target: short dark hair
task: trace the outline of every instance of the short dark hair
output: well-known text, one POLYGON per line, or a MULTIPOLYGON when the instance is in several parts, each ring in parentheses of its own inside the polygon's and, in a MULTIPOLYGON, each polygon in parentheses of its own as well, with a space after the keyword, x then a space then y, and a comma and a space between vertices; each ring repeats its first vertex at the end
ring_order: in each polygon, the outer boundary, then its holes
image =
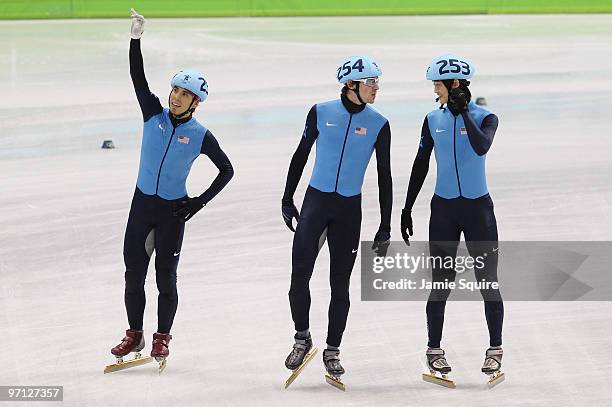
MULTIPOLYGON (((455 79, 445 79, 447 80, 442 80, 443 83, 449 92, 452 88, 452 86, 455 79)), ((470 81, 465 79, 458 79, 459 83, 459 87, 461 87, 465 89, 470 85, 470 81)))

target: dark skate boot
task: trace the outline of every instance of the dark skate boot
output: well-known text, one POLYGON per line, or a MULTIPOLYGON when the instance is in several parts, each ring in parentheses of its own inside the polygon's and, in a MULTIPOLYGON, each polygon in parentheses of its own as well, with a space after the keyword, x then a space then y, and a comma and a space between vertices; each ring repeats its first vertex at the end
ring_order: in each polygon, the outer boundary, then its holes
POLYGON ((309 336, 305 340, 294 336, 295 342, 292 350, 285 360, 285 366, 289 369, 293 371, 290 376, 285 382, 285 389, 296 379, 306 365, 307 365, 317 352, 317 348, 313 348, 311 336, 309 336))
POLYGON ((423 373, 422 377, 424 381, 451 388, 456 388, 455 382, 446 376, 451 372, 451 368, 446 359, 444 350, 440 348, 428 348, 426 352, 427 366, 430 372, 429 374, 423 373))
POLYGON ((340 359, 339 357, 340 351, 335 349, 325 349, 323 352, 323 362, 327 372, 325 376, 327 383, 343 391, 346 391, 346 386, 342 382, 340 377, 346 372, 340 363, 340 359))
POLYGON ((169 342, 172 338, 171 334, 153 333, 153 345, 151 353, 151 357, 155 358, 155 359, 159 364, 159 374, 165 369, 166 363, 166 359, 169 355, 169 350, 168 346, 169 342))
POLYGON ((491 388, 505 380, 505 374, 501 370, 501 362, 503 354, 502 348, 498 346, 499 347, 491 347, 486 351, 484 363, 481 371, 489 376, 488 385, 491 388))
POLYGON ((121 343, 111 349, 111 353, 116 357, 116 363, 105 367, 104 373, 112 372, 140 365, 151 362, 153 358, 147 357, 143 358, 140 352, 144 348, 145 344, 143 335, 143 331, 128 329, 126 332, 126 336, 122 339, 121 343), (124 361, 123 358, 131 352, 135 352, 134 358, 128 361, 124 361))

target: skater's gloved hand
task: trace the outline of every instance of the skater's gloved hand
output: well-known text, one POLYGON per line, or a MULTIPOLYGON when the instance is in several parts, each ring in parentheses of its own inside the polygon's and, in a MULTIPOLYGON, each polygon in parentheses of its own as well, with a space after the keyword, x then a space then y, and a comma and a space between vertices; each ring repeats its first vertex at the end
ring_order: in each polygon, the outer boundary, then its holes
POLYGON ((205 206, 200 197, 189 198, 188 198, 179 202, 176 209, 174 210, 173 214, 175 217, 179 217, 180 222, 186 222, 190 219, 200 210, 205 206))
POLYGON ((402 237, 405 242, 408 246, 410 245, 409 240, 409 236, 413 236, 413 223, 411 213, 411 211, 406 209, 402 209, 401 218, 401 229, 402 237))
POLYGON ((295 218, 297 224, 299 217, 299 212, 294 204, 293 199, 283 198, 281 208, 283 218, 288 228, 293 232, 295 232, 293 225, 293 218, 295 218))
POLYGON ((143 16, 139 14, 132 8, 131 11, 132 24, 131 29, 131 39, 140 39, 144 31, 145 20, 143 16))
POLYGON ((466 91, 460 87, 450 89, 449 96, 447 105, 452 114, 456 116, 467 110, 467 108, 470 97, 466 91))
POLYGON ((377 257, 385 257, 387 253, 388 248, 390 244, 390 239, 391 237, 389 228, 380 227, 375 236, 372 248, 375 252, 377 257))

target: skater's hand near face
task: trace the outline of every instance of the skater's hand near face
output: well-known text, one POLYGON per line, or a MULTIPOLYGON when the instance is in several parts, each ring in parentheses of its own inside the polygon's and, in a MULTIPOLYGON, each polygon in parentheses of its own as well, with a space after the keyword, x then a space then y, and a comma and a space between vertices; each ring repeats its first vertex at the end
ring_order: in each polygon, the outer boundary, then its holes
POLYGON ((205 205, 198 196, 194 198, 188 198, 185 200, 181 201, 176 209, 173 213, 174 217, 179 217, 180 222, 186 222, 194 216, 198 211, 202 209, 205 205))
POLYGON ((451 89, 449 93, 449 99, 447 105, 452 114, 456 116, 467 110, 469 100, 469 96, 464 90, 459 87, 451 89))
POLYGON ((296 222, 296 226, 299 219, 299 212, 296 207, 292 199, 283 199, 281 209, 283 218, 288 228, 293 232, 295 232, 293 225, 293 219, 295 218, 296 222))
POLYGON ((139 14, 132 8, 131 11, 132 24, 131 29, 131 39, 140 39, 144 31, 145 20, 143 16, 139 14))
POLYGON ((409 236, 413 236, 413 223, 411 214, 410 210, 403 209, 401 216, 401 229, 402 237, 405 242, 408 246, 410 245, 409 240, 409 236))
POLYGON ((374 241, 372 247, 378 257, 385 257, 390 243, 390 233, 387 229, 379 228, 374 238, 374 241))

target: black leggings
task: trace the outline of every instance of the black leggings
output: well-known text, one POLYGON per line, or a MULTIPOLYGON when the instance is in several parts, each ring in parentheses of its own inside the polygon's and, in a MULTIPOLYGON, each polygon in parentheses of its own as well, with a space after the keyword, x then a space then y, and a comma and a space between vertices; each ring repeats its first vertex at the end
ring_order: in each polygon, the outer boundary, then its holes
POLYGON ((330 274, 331 298, 329 306, 328 320, 327 344, 339 347, 345 329, 350 305, 349 294, 350 277, 359 245, 361 220, 361 195, 346 198, 336 193, 326 193, 308 186, 293 241, 291 285, 289 295, 291 310, 296 331, 302 331, 309 328, 309 311, 311 302, 309 283, 317 256, 326 234, 330 255, 330 274))
POLYGON ((132 202, 124 241, 125 283, 125 302, 130 329, 142 330, 145 305, 145 292, 144 288, 148 265, 153 249, 155 250, 156 285, 159 291, 158 300, 158 333, 169 333, 171 328, 178 304, 178 295, 176 286, 177 276, 177 268, 182 244, 184 229, 184 224, 172 215, 177 201, 169 201, 156 196, 145 195, 137 187, 132 202))
MULTIPOLYGON (((486 254, 483 269, 475 268, 477 282, 484 278, 488 282, 497 282, 498 244, 498 238, 497 227, 492 200, 488 194, 476 199, 459 198, 447 199, 434 195, 431 202, 431 214, 429 228, 430 255, 444 257, 448 256, 455 257, 459 243, 461 232, 464 233, 467 248, 470 256, 475 258, 486 254)), ((429 347, 440 347, 443 326, 446 301, 450 293, 448 289, 432 289, 426 306, 429 347)), ((502 346, 502 329, 504 314, 504 309, 501 296, 498 289, 484 289, 480 291, 484 301, 484 306, 490 341, 490 346, 502 346)), ((432 281, 437 282, 446 280, 455 281, 456 273, 453 268, 434 267, 432 273, 432 281)))

